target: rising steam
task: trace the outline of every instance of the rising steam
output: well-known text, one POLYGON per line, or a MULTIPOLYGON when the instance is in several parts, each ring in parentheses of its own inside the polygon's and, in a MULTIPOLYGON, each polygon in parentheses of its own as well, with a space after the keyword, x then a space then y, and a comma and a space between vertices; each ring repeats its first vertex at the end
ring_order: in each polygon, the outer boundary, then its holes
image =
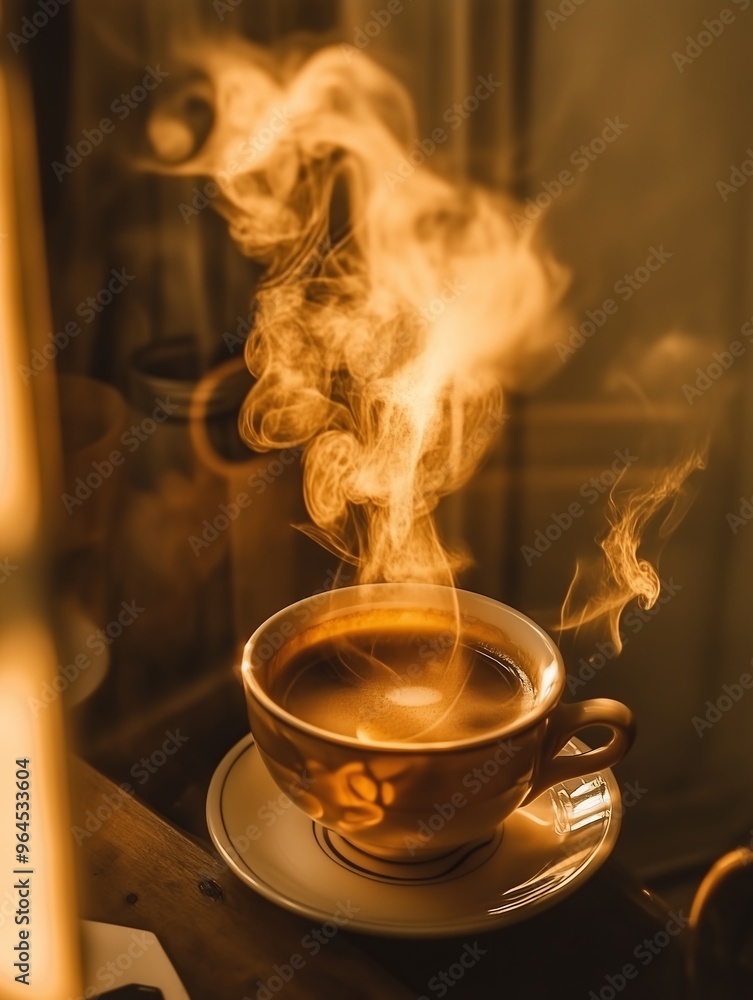
POLYGON ((414 142, 417 137, 411 100, 398 82, 365 56, 347 62, 339 48, 324 48, 301 65, 275 75, 266 57, 253 46, 235 41, 201 57, 214 89, 214 128, 201 151, 174 171, 211 176, 221 191, 216 203, 242 253, 266 263, 268 276, 257 297, 257 321, 247 343, 246 360, 257 381, 242 411, 242 431, 257 451, 305 444, 305 499, 314 525, 310 533, 342 558, 357 563, 360 581, 427 581, 452 583, 456 561, 438 538, 432 513, 441 497, 459 487, 471 476, 499 426, 504 391, 529 388, 546 377, 556 362, 551 345, 556 336, 554 307, 563 287, 562 273, 533 247, 531 233, 517 234, 509 220, 509 206, 484 189, 453 185, 428 168, 414 142), (333 245, 312 270, 303 266, 330 237, 333 245), (336 211, 349 220, 333 233, 336 211))
MULTIPOLYGON (((233 38, 187 55, 206 75, 176 106, 211 100, 212 126, 194 151, 194 131, 168 108, 153 119, 149 137, 165 171, 210 177, 205 196, 224 217, 241 252, 265 265, 265 278, 256 295, 256 321, 246 344, 246 361, 256 380, 241 413, 241 429, 256 451, 304 446, 305 499, 313 524, 305 530, 342 559, 356 564, 360 582, 407 581, 453 584, 460 557, 443 547, 433 515, 440 498, 463 485, 475 470, 501 424, 505 393, 532 390, 559 365, 552 347, 561 330, 556 308, 565 283, 563 272, 535 246, 531 227, 518 234, 510 221, 512 206, 478 186, 452 184, 434 171, 417 134, 411 100, 398 81, 365 56, 346 60, 341 48, 325 48, 307 59, 273 63, 266 52, 233 38)), ((562 610, 562 630, 605 620, 619 649, 619 616, 632 598, 649 608, 660 594, 658 572, 638 548, 651 521, 668 508, 660 534, 678 523, 686 479, 704 461, 695 453, 650 487, 628 494, 613 491, 600 563, 580 563, 562 610)), ((425 738, 447 719, 465 689, 470 671, 458 627, 452 645, 427 666, 420 685, 401 691, 389 664, 348 647, 345 668, 383 694, 382 702, 412 711, 417 731, 400 738, 425 738)), ((363 739, 379 738, 384 719, 366 713, 357 725, 363 739)))
POLYGON ((616 650, 621 651, 623 645, 619 627, 621 615, 626 606, 635 599, 646 610, 654 606, 660 594, 661 582, 654 564, 639 554, 639 548, 650 523, 662 515, 658 525, 658 540, 664 540, 672 533, 684 516, 693 497, 688 479, 695 470, 705 468, 705 449, 693 451, 675 466, 668 469, 654 483, 620 494, 617 483, 610 496, 607 516, 610 528, 599 544, 602 551, 600 558, 592 561, 579 561, 562 607, 560 631, 576 630, 589 625, 606 627, 616 650))

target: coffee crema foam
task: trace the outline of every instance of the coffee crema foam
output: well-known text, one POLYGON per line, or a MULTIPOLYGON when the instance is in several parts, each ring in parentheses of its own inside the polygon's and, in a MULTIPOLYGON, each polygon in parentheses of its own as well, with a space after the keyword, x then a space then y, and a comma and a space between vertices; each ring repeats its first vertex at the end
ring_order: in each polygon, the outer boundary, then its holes
POLYGON ((269 693, 276 703, 298 718, 327 731, 368 742, 446 742, 477 737, 500 729, 528 713, 537 704, 535 687, 516 653, 504 651, 504 643, 490 641, 490 637, 460 628, 450 615, 439 613, 375 609, 366 614, 345 615, 305 630, 287 645, 270 672, 269 693))

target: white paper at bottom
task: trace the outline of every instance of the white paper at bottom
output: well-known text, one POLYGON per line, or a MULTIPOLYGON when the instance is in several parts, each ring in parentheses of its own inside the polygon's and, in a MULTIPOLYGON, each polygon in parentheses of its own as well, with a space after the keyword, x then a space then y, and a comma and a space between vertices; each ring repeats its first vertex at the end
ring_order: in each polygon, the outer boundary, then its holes
POLYGON ((83 950, 84 993, 79 998, 65 998, 65 1000, 86 1000, 130 983, 160 988, 165 1000, 191 1000, 157 938, 153 933, 137 929, 92 921, 81 921, 83 950))

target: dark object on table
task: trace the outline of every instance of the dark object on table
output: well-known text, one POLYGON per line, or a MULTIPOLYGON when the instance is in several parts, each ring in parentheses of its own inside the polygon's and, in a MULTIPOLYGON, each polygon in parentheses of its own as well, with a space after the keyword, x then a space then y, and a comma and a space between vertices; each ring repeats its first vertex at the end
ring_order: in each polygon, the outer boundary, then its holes
POLYGON ((690 972, 696 1000, 739 1000, 753 996, 753 850, 741 848, 726 855, 716 862, 704 879, 695 897, 690 918, 692 941, 690 956, 690 972))
POLYGON ((136 984, 129 984, 99 995, 95 1000, 164 1000, 164 994, 158 988, 136 984))

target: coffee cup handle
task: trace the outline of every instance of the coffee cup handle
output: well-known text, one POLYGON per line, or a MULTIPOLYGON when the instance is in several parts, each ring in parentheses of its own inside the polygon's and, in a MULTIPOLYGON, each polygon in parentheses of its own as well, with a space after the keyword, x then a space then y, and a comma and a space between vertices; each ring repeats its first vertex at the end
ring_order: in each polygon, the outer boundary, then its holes
POLYGON ((635 722, 633 714, 625 705, 615 700, 599 698, 573 704, 559 703, 547 721, 547 730, 532 787, 523 804, 530 802, 552 785, 611 767, 617 763, 629 750, 635 736, 635 722), (580 753, 565 756, 560 753, 569 740, 579 731, 595 726, 611 729, 612 735, 611 740, 602 746, 580 753))

